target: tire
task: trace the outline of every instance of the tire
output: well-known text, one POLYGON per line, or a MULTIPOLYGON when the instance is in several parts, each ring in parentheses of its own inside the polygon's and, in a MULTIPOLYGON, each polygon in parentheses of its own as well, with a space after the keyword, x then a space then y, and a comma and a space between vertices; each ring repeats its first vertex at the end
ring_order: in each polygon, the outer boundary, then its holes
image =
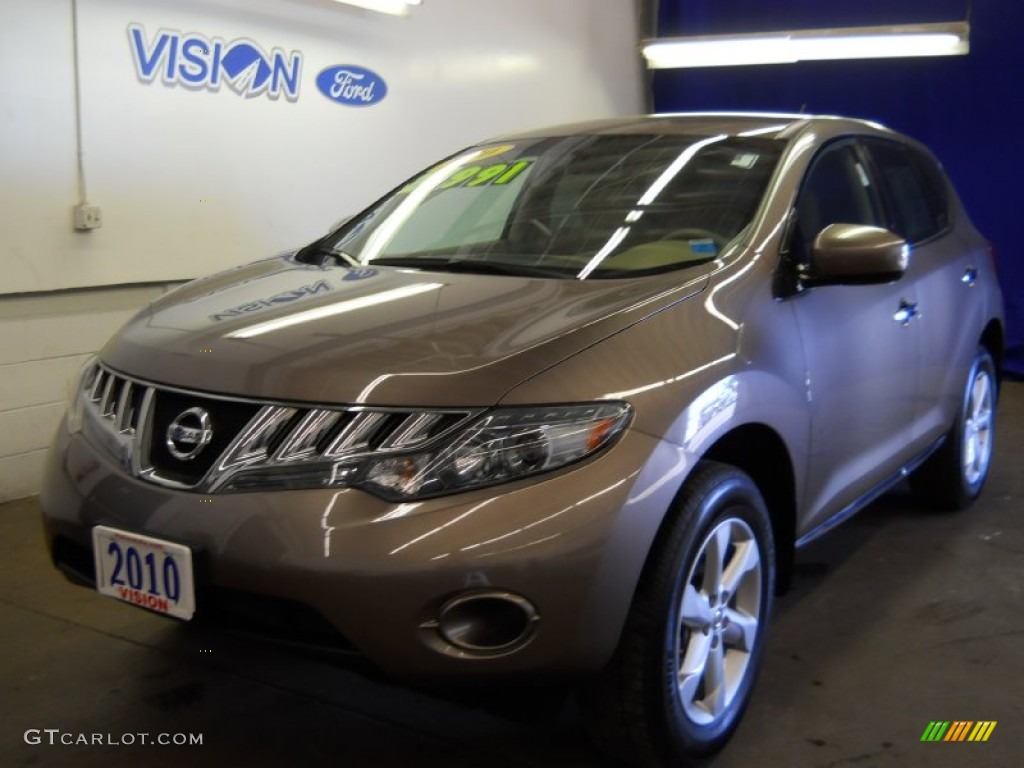
POLYGON ((770 517, 760 492, 748 475, 729 465, 702 461, 685 483, 675 509, 648 559, 615 656, 598 677, 579 692, 579 701, 593 740, 600 749, 624 763, 640 766, 674 766, 711 754, 722 747, 734 731, 749 700, 761 662, 775 583, 775 550, 770 517))
POLYGON ((970 506, 980 493, 987 477, 991 461, 995 434, 995 415, 998 387, 993 359, 986 349, 979 347, 966 380, 957 417, 940 448, 911 477, 913 490, 930 506, 944 510, 959 510, 970 506))

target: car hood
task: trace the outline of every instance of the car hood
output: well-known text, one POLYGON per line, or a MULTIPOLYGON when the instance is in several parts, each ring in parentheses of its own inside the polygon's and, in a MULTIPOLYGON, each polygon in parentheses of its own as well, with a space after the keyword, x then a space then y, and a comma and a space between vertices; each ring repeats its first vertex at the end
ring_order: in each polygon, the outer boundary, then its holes
POLYGON ((581 350, 671 304, 701 291, 713 267, 709 264, 666 275, 625 280, 585 281, 379 268, 322 267, 299 264, 287 255, 254 263, 184 285, 138 313, 106 346, 100 356, 111 367, 133 376, 171 386, 241 396, 279 400, 355 404, 439 406, 485 406, 495 404, 511 388, 581 350))

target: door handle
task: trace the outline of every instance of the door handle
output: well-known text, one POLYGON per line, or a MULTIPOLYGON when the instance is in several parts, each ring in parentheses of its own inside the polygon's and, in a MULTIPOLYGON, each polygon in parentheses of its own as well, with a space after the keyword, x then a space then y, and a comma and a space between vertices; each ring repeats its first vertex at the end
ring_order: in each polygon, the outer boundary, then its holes
POLYGON ((972 266, 968 266, 965 270, 960 281, 969 287, 974 287, 978 277, 978 270, 972 266))
POLYGON ((902 326, 907 327, 915 317, 919 318, 921 314, 917 304, 913 302, 909 302, 905 299, 901 299, 899 308, 893 315, 893 319, 902 326))

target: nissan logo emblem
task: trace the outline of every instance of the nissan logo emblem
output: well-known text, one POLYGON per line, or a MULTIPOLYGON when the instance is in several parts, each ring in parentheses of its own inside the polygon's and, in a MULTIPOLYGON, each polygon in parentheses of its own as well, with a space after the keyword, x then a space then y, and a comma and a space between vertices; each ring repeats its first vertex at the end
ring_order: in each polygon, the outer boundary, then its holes
POLYGON ((212 431, 209 413, 201 407, 194 407, 186 410, 181 413, 171 421, 166 432, 166 446, 172 456, 182 461, 190 461, 200 454, 212 439, 212 431))

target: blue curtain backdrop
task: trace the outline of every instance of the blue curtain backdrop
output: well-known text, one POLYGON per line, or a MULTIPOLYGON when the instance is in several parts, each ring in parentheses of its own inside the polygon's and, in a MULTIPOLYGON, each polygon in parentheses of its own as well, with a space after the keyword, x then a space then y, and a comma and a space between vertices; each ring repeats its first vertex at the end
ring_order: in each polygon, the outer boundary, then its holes
MULTIPOLYGON (((1024 376, 1024 255, 1019 224, 1024 220, 1024 49, 1024 3, 1020 0, 978 0, 970 11, 971 30, 970 55, 957 57, 847 61, 656 71, 653 78, 654 107, 659 112, 694 110, 757 110, 841 114, 874 119, 922 140, 938 154, 957 188, 974 223, 994 243, 1007 310, 1007 370, 1024 376)), ((837 3, 814 0, 660 0, 657 35, 670 36, 947 21, 967 19, 969 0, 859 0, 837 3)))

